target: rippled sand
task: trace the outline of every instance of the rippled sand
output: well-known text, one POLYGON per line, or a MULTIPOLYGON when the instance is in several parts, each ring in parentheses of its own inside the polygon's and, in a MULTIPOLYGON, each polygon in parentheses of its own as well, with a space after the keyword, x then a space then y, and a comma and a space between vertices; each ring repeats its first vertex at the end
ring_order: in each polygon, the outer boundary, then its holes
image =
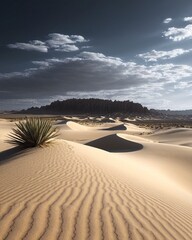
MULTIPOLYGON (((138 133, 148 131, 131 124, 113 123, 95 127, 86 127, 73 122, 61 123, 56 124, 60 129, 61 135, 56 142, 45 148, 36 148, 29 150, 21 151, 5 142, 7 136, 14 124, 6 120, 0 120, 0 222, 0 239, 11 239, 15 240, 26 239, 34 240, 39 239, 70 239, 82 240, 89 239, 107 239, 111 240, 116 239, 122 240, 127 239, 135 240, 140 239, 169 239, 192 240, 192 150, 189 137, 187 146, 182 145, 184 138, 183 131, 174 130, 174 135, 172 139, 169 130, 153 135, 140 136, 138 133)), ((191 130, 186 131, 186 137, 191 130)))

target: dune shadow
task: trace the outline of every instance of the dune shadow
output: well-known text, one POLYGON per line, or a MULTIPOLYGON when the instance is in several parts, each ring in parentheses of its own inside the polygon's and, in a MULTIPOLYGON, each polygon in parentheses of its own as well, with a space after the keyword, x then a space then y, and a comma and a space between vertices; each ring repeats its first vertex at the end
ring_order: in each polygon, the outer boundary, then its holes
POLYGON ((27 150, 25 150, 21 147, 19 146, 17 146, 3 151, 1 152, 0 153, 0 165, 1 165, 8 162, 9 161, 15 159, 17 156, 22 155, 27 152, 25 151, 27 150))
POLYGON ((67 123, 69 121, 67 120, 60 120, 54 125, 62 125, 67 123))
POLYGON ((123 124, 116 126, 107 128, 105 129, 101 129, 104 130, 109 131, 109 130, 113 131, 117 130, 121 131, 122 130, 127 130, 126 126, 123 124))
POLYGON ((120 137, 115 134, 107 136, 106 136, 92 141, 85 144, 85 145, 90 146, 104 150, 110 152, 132 152, 137 151, 143 149, 143 145, 138 143, 133 142, 128 140, 126 140, 120 137))

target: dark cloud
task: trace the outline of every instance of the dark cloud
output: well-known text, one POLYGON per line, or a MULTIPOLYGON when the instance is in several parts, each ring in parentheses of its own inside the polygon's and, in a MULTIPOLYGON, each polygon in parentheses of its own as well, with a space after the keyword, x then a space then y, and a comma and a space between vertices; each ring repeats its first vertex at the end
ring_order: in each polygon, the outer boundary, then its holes
MULTIPOLYGON (((105 89, 112 89, 117 87, 122 88, 127 84, 127 79, 122 76, 118 70, 114 69, 109 66, 104 67, 102 62, 98 63, 86 60, 84 61, 79 61, 64 63, 59 63, 52 67, 44 70, 40 70, 33 74, 28 76, 18 76, 6 78, 0 80, 0 88, 2 91, 6 91, 6 93, 0 95, 0 98, 21 98, 32 97, 40 99, 45 97, 57 95, 65 95, 67 91, 89 91, 105 89)), ((128 85, 134 85, 139 83, 129 79, 128 85)))

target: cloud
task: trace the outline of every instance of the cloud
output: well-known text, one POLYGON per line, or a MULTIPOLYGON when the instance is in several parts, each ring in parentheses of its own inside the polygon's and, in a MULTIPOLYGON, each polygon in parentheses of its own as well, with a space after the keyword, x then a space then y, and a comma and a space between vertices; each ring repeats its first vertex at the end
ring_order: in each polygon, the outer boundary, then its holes
POLYGON ((167 24, 171 22, 172 20, 172 18, 167 18, 162 22, 166 24, 167 24))
POLYGON ((8 79, 22 77, 28 77, 33 74, 40 69, 38 68, 31 68, 27 69, 22 72, 17 72, 3 73, 4 74, 0 73, 0 80, 3 79, 8 79))
POLYGON ((136 62, 126 61, 120 58, 111 56, 107 56, 102 53, 96 52, 89 52, 85 51, 73 57, 67 58, 52 58, 41 61, 33 61, 34 67, 21 72, 4 73, 0 74, 0 86, 1 92, 0 96, 1 102, 5 103, 6 107, 12 110, 13 102, 17 101, 17 108, 28 107, 24 102, 28 103, 28 106, 45 105, 56 99, 64 99, 74 97, 93 97, 124 100, 127 99, 141 103, 149 107, 163 107, 162 98, 164 99, 164 106, 169 103, 170 94, 175 95, 168 90, 173 89, 179 91, 182 87, 186 87, 189 82, 188 78, 192 77, 192 67, 184 64, 137 64, 136 62), (177 84, 183 82, 179 85, 177 84))
POLYGON ((67 35, 55 33, 53 33, 48 35, 49 39, 46 42, 50 48, 52 48, 56 50, 57 51, 70 52, 79 50, 79 49, 75 44, 79 43, 83 43, 88 42, 83 36, 79 35, 67 35))
POLYGON ((192 17, 185 17, 184 20, 186 22, 192 22, 192 17))
MULTIPOLYGON (((80 87, 82 86, 81 81, 88 83, 90 88, 95 88, 91 86, 96 86, 102 89, 102 87, 98 85, 99 80, 103 86, 109 82, 113 84, 126 83, 134 85, 142 84, 142 82, 157 81, 161 80, 167 82, 174 82, 179 79, 192 76, 192 67, 187 65, 181 64, 162 64, 144 65, 129 61, 128 62, 124 61, 120 58, 105 55, 101 53, 91 52, 82 52, 75 57, 59 59, 55 58, 49 59, 42 61, 33 61, 32 63, 40 67, 28 69, 23 72, 8 73, 4 74, 0 74, 0 79, 7 78, 11 79, 15 77, 21 77, 19 76, 35 78, 47 77, 47 81, 55 81, 62 82, 65 86, 65 84, 69 78, 71 83, 71 77, 75 84, 80 83, 80 87)), ((74 83, 70 87, 74 88, 74 83)))
POLYGON ((192 24, 187 25, 186 27, 182 28, 178 28, 172 27, 167 29, 169 30, 163 32, 163 36, 168 38, 169 39, 174 41, 177 42, 187 39, 192 39, 192 24))
POLYGON ((123 62, 121 58, 114 57, 110 56, 105 56, 105 55, 101 53, 89 52, 85 51, 81 53, 77 56, 81 58, 79 59, 86 60, 102 62, 107 64, 122 65, 123 65, 123 62))
POLYGON ((185 50, 183 49, 173 49, 175 50, 165 51, 159 51, 153 50, 149 52, 141 54, 136 55, 141 58, 147 62, 157 62, 159 60, 164 60, 171 59, 184 54, 188 53, 192 51, 192 49, 185 50))
POLYGON ((41 67, 49 67, 50 63, 47 61, 32 61, 32 63, 41 67))
POLYGON ((192 87, 192 82, 191 81, 187 82, 185 81, 181 81, 179 82, 174 85, 174 89, 189 89, 187 88, 192 87))
MULTIPOLYGON (((51 49, 55 51, 66 52, 72 52, 77 51, 80 49, 79 48, 76 44, 89 42, 83 36, 79 35, 66 35, 57 33, 53 33, 48 35, 48 39, 47 41, 33 40, 28 42, 30 43, 19 43, 9 44, 7 45, 9 48, 16 49, 31 51, 37 51, 47 53, 49 49, 51 49)), ((87 46, 82 46, 85 47, 87 46)))
POLYGON ((29 43, 22 43, 8 44, 7 46, 10 48, 25 50, 30 51, 35 51, 44 52, 44 53, 48 52, 48 48, 45 44, 44 42, 37 40, 32 40, 34 41, 30 41, 29 43))
MULTIPOLYGON (((162 90, 166 84, 173 84, 177 81, 192 76, 192 67, 187 65, 176 64, 167 64, 143 65, 132 62, 128 62, 124 61, 120 58, 105 55, 101 53, 88 52, 84 52, 72 58, 57 59, 55 58, 42 61, 35 61, 32 63, 38 66, 20 73, 9 73, 0 75, 0 89, 9 93, 0 95, 1 99, 5 98, 14 99, 36 98, 40 100, 60 95, 66 96, 67 92, 81 92, 85 91, 90 93, 94 91, 109 91, 113 92, 113 97, 118 96, 117 91, 115 93, 114 89, 121 91, 128 89, 134 92, 135 96, 139 94, 143 91, 144 87, 149 90, 148 92, 150 96, 151 89, 158 91, 162 90)), ((128 94, 126 98, 130 98, 128 94)))
POLYGON ((68 52, 78 51, 79 49, 77 46, 73 45, 64 45, 60 47, 55 49, 55 51, 68 52))

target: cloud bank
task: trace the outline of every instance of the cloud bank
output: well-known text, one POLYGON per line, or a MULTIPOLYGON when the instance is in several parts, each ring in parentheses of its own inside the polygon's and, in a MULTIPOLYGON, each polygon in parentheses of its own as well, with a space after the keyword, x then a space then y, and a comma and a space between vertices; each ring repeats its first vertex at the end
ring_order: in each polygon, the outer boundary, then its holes
POLYGON ((154 103, 155 99, 169 93, 166 86, 176 86, 181 81, 187 83, 181 85, 189 88, 189 84, 186 79, 192 76, 192 67, 187 65, 179 64, 167 64, 145 65, 140 64, 130 61, 124 61, 120 58, 109 56, 96 52, 87 52, 85 51, 72 58, 68 58, 58 59, 54 58, 43 61, 34 61, 33 64, 37 67, 18 73, 12 73, 12 75, 4 74, 0 74, 0 85, 1 93, 0 98, 5 101, 7 99, 14 99, 25 100, 38 99, 39 103, 44 103, 46 99, 52 100, 60 98, 79 97, 94 97, 117 99, 128 99, 147 104, 154 103))

